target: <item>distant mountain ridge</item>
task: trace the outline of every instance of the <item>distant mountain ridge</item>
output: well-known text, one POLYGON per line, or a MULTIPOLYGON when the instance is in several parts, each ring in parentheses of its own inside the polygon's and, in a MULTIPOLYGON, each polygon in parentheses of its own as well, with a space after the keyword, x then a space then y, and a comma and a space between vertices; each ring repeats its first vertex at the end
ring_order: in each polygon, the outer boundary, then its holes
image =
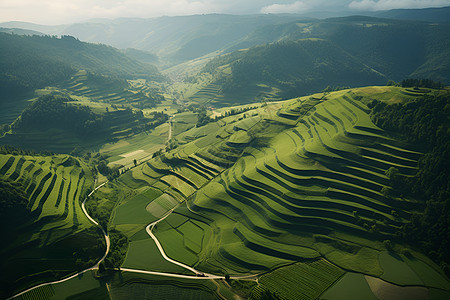
POLYGON ((46 26, 28 23, 16 22, 1 23, 0 27, 12 27, 29 29, 51 34, 75 36, 81 40, 89 42, 104 43, 121 49, 132 48, 149 51, 161 57, 176 60, 183 60, 192 59, 220 49, 250 33, 258 27, 262 25, 280 24, 298 19, 298 15, 253 15, 243 16, 212 14, 210 15, 201 15, 170 17, 162 17, 146 19, 134 18, 124 18, 83 23, 55 26, 46 26))
POLYGON ((445 7, 436 8, 414 9, 396 9, 385 11, 377 12, 373 13, 374 16, 394 19, 407 20, 414 20, 432 22, 450 22, 450 5, 445 7))
POLYGON ((38 31, 32 30, 23 29, 19 28, 1 28, 0 26, 0 32, 19 35, 44 35, 43 33, 38 31))
MULTIPOLYGON (((41 32, 52 35, 69 35, 74 36, 83 41, 107 44, 121 49, 132 48, 148 51, 159 56, 164 65, 171 65, 184 61, 197 58, 216 51, 225 51, 234 45, 247 40, 247 36, 252 36, 263 28, 275 28, 283 24, 298 22, 302 23, 323 22, 319 19, 310 18, 306 15, 292 14, 242 15, 233 15, 212 14, 208 15, 200 15, 152 18, 148 19, 136 18, 123 18, 111 20, 105 19, 96 19, 81 23, 52 26, 42 25, 20 22, 12 22, 0 23, 0 27, 13 28, 19 28, 41 32)), ((450 22, 450 6, 441 8, 393 10, 376 12, 359 12, 358 14, 375 17, 403 20, 411 20, 443 23, 450 22)), ((335 16, 349 16, 350 12, 335 12, 335 16)), ((275 42, 275 38, 265 42, 275 42)), ((311 13, 312 17, 318 15, 311 13)))

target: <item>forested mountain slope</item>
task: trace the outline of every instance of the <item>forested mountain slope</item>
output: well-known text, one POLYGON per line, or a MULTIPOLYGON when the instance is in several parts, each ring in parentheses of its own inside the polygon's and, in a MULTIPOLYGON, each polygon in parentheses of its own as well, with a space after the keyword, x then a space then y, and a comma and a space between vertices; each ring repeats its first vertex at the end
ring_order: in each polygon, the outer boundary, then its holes
POLYGON ((449 67, 450 23, 432 23, 413 21, 402 21, 360 16, 336 18, 309 22, 299 21, 276 26, 261 27, 229 49, 235 50, 261 44, 284 40, 295 40, 303 38, 322 38, 330 41, 392 80, 399 81, 409 76, 414 77, 428 78, 450 83, 449 67))
POLYGON ((234 103, 244 103, 249 101, 262 100, 266 98, 286 99, 324 89, 328 86, 362 86, 375 83, 384 83, 387 79, 384 75, 377 72, 332 42, 320 39, 304 39, 296 41, 288 41, 254 47, 246 50, 237 51, 214 59, 208 63, 202 71, 213 75, 212 84, 218 85, 224 97, 221 104, 234 99, 234 103))
POLYGON ((61 82, 68 79, 80 69, 87 70, 91 72, 115 77, 132 79, 136 77, 160 80, 162 77, 155 66, 140 63, 133 59, 129 58, 115 48, 104 45, 84 43, 70 36, 64 36, 60 38, 45 36, 23 36, 0 33, 0 52, 2 53, 0 61, 0 100, 4 101, 21 93, 61 82))
POLYGON ((3 24, 4 27, 15 27, 32 29, 51 34, 73 35, 83 41, 104 43, 119 48, 134 48, 149 51, 156 54, 165 60, 172 60, 177 61, 191 59, 222 49, 232 43, 250 33, 261 25, 270 25, 283 23, 298 19, 298 15, 246 15, 240 16, 230 15, 213 14, 209 15, 202 15, 167 17, 162 17, 146 19, 132 18, 125 18, 114 20, 105 20, 51 27, 20 23, 3 24))

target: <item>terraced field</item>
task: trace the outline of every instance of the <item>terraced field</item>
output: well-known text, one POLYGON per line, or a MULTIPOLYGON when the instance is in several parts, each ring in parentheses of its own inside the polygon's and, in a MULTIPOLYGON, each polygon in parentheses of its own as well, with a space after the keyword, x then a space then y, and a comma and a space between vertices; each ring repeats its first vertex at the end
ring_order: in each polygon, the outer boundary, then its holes
POLYGON ((150 87, 143 82, 139 81, 133 82, 132 86, 127 84, 129 83, 123 82, 121 85, 116 82, 102 82, 98 84, 93 83, 88 77, 88 73, 84 70, 80 70, 66 83, 62 87, 71 94, 76 96, 88 98, 96 102, 102 102, 120 105, 138 105, 149 102, 149 96, 152 92, 150 87))
MULTIPOLYGON (((346 270, 378 277, 395 284, 436 288, 410 267, 405 256, 388 256, 383 241, 395 240, 397 234, 415 211, 424 209, 415 199, 393 196, 388 170, 398 170, 400 176, 413 176, 417 171, 417 161, 422 154, 398 142, 372 123, 365 102, 378 96, 386 102, 399 100, 404 90, 395 87, 379 89, 374 87, 320 94, 262 106, 199 128, 193 128, 175 137, 182 145, 132 170, 124 183, 133 188, 150 186, 161 192, 160 196, 139 200, 149 213, 149 220, 155 220, 171 212, 153 231, 169 257, 209 273, 234 275, 267 272, 297 263, 299 267, 297 274, 302 274, 309 264, 324 263, 341 272, 321 287, 312 287, 307 297, 316 298, 346 270), (397 272, 389 270, 395 264, 397 272)), ((419 255, 413 254, 414 260, 429 267, 429 271, 443 280, 442 290, 450 290, 450 286, 433 263, 419 255)), ((277 276, 267 276, 266 286, 277 286, 277 276)), ((406 245, 395 245, 395 250, 399 251, 406 245)), ((319 268, 317 277, 327 273, 319 268)), ((410 93, 406 97, 415 97, 410 93)))
MULTIPOLYGON (((72 101, 69 105, 87 106, 102 119, 102 125, 88 131, 82 134, 73 130, 67 130, 64 128, 54 127, 43 129, 38 128, 20 129, 11 130, 4 135, 0 137, 0 143, 8 145, 41 151, 53 151, 59 153, 71 153, 74 149, 90 151, 96 151, 104 145, 108 143, 114 143, 126 139, 131 139, 153 124, 154 119, 145 117, 141 114, 129 108, 112 107, 110 104, 92 102, 86 99, 79 101, 72 101)), ((144 144, 148 149, 162 141, 158 139, 161 133, 159 132, 149 137, 141 137, 140 142, 134 139, 133 143, 138 144, 144 144), (149 139, 154 139, 155 141, 149 148, 149 139)))
POLYGON ((93 176, 91 171, 86 165, 75 158, 65 155, 60 155, 52 157, 28 156, 0 155, 0 175, 4 178, 22 183, 29 201, 28 206, 35 218, 34 222, 41 220, 51 220, 50 222, 46 221, 41 229, 41 235, 48 235, 47 240, 51 240, 52 230, 67 229, 71 228, 76 229, 80 229, 90 227, 90 223, 81 210, 80 201, 83 200, 93 183, 93 176))
POLYGON ((278 95, 279 90, 273 87, 269 87, 263 84, 256 84, 232 93, 223 93, 221 85, 213 81, 211 82, 207 82, 189 95, 184 98, 187 103, 194 103, 198 105, 205 105, 209 106, 222 107, 242 104, 243 103, 251 103, 257 101, 272 101, 281 99, 278 95))
MULTIPOLYGON (((0 250, 1 255, 0 266, 6 271, 1 277, 2 289, 15 290, 21 290, 33 283, 54 280, 73 272, 79 267, 86 265, 93 266, 93 261, 87 261, 93 257, 100 257, 104 251, 100 233, 94 228, 81 209, 81 202, 92 188, 94 181, 91 169, 82 161, 68 155, 40 156, 34 156, 12 155, 0 155, 0 176, 3 180, 16 183, 21 186, 28 201, 27 206, 31 213, 28 219, 18 228, 4 228, 5 231, 13 231, 15 235, 13 242, 3 245, 0 250)), ((49 294, 47 289, 36 290, 36 296, 49 294)))
POLYGON ((194 94, 188 98, 188 100, 197 103, 204 105, 205 104, 214 104, 215 102, 219 102, 223 99, 223 95, 221 95, 220 88, 220 86, 216 84, 212 83, 211 83, 200 89, 194 94))

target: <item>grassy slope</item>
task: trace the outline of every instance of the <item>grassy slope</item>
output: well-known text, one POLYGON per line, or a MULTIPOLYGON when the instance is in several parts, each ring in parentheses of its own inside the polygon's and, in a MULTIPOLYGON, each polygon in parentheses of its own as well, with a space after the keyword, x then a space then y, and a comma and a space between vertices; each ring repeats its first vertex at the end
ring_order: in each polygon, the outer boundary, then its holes
POLYGON ((0 176, 21 183, 29 200, 28 206, 31 211, 32 218, 20 228, 17 229, 18 235, 13 243, 2 247, 2 267, 10 270, 2 281, 9 284, 8 289, 14 289, 23 288, 33 283, 56 278, 74 271, 76 259, 88 259, 93 256, 100 256, 104 246, 98 244, 97 239, 101 237, 96 231, 92 231, 92 225, 81 210, 81 202, 92 187, 93 175, 90 168, 80 160, 66 155, 46 156, 28 156, 0 155, 0 161, 1 169, 0 176), (93 245, 97 245, 94 249, 90 249, 93 245))
POLYGON ((198 103, 206 103, 217 106, 223 106, 227 104, 261 101, 268 99, 288 99, 296 95, 305 95, 318 90, 323 90, 327 85, 334 86, 360 86, 384 83, 386 78, 360 61, 338 46, 328 41, 320 39, 302 39, 302 40, 263 45, 244 50, 240 50, 214 59, 208 63, 202 71, 212 74, 211 78, 205 75, 199 78, 191 88, 184 91, 184 96, 190 101, 198 103))
MULTIPOLYGON (((161 215, 187 199, 189 210, 183 203, 163 222, 159 223, 155 232, 169 256, 208 272, 234 274, 266 271, 298 261, 311 261, 320 256, 343 269, 383 278, 393 283, 432 286, 424 280, 419 269, 407 266, 404 258, 398 257, 388 264, 397 263, 410 275, 400 271, 391 272, 386 266, 386 258, 382 254, 385 248, 381 242, 388 239, 395 240, 396 233, 414 211, 420 210, 421 206, 412 199, 389 198, 380 191, 390 183, 385 171, 392 166, 398 168, 403 176, 412 176, 417 170, 417 160, 420 154, 409 149, 388 136, 371 122, 364 102, 374 98, 392 103, 419 96, 396 87, 368 87, 305 97, 267 105, 206 125, 209 129, 195 128, 176 136, 181 146, 134 169, 126 176, 128 186, 136 188, 149 185, 164 193, 152 207, 161 215)), ((420 265, 429 265, 433 276, 442 277, 429 260, 417 254, 413 254, 420 265)), ((442 288, 448 289, 448 282, 444 279, 442 288)), ((399 252, 404 246, 400 244, 394 247, 399 252)))
POLYGON ((16 118, 24 107, 27 100, 33 98, 33 90, 58 85, 74 94, 88 95, 99 100, 120 104, 124 104, 124 98, 128 99, 127 103, 132 103, 136 105, 143 105, 153 101, 152 96, 148 96, 148 87, 140 88, 125 89, 126 79, 144 78, 148 80, 163 81, 163 77, 153 65, 142 63, 127 56, 115 48, 105 45, 84 43, 71 37, 65 36, 58 38, 47 36, 23 36, 0 33, 0 47, 2 54, 0 73, 0 124, 9 122, 16 118), (82 86, 82 79, 77 72, 81 70, 86 70, 92 74, 89 78, 90 85, 82 86))
MULTIPOLYGON (((59 153, 70 153, 74 150, 97 151, 102 148, 101 152, 105 153, 110 156, 115 156, 116 160, 123 159, 117 155, 124 154, 128 151, 140 150, 143 146, 147 157, 160 148, 165 141, 163 127, 151 131, 145 130, 143 126, 151 126, 155 120, 152 114, 140 114, 142 110, 131 109, 135 103, 150 103, 145 91, 148 86, 144 84, 138 87, 128 87, 131 89, 109 87, 93 88, 86 84, 85 79, 79 79, 87 76, 85 71, 79 71, 68 84, 80 81, 77 88, 67 89, 50 87, 37 91, 38 95, 43 96, 50 94, 67 93, 74 101, 69 103, 80 107, 87 106, 98 118, 103 120, 102 126, 89 131, 89 134, 81 134, 60 128, 52 127, 44 130, 29 128, 22 130, 10 130, 4 136, 0 137, 0 143, 30 149, 42 151, 47 150, 59 153), (122 145, 117 147, 116 141, 120 141, 122 145), (141 132, 140 136, 135 134, 141 132)), ((118 163, 125 165, 130 164, 135 156, 130 161, 118 163)))
POLYGON ((418 78, 431 78, 449 84, 448 35, 450 28, 446 23, 434 24, 412 21, 400 21, 356 16, 321 20, 300 20, 275 26, 262 26, 242 39, 238 40, 223 53, 206 64, 206 59, 201 62, 207 66, 199 73, 199 60, 183 66, 191 72, 186 72, 186 83, 175 83, 175 87, 187 101, 218 106, 231 105, 238 103, 260 101, 266 99, 288 99, 295 95, 303 95, 323 89, 327 86, 360 86, 384 83, 389 79, 399 81, 407 77, 418 78), (288 50, 298 43, 297 51, 288 50), (307 45, 308 41, 314 41, 313 45, 307 45), (192 74, 200 73, 193 79, 192 74))

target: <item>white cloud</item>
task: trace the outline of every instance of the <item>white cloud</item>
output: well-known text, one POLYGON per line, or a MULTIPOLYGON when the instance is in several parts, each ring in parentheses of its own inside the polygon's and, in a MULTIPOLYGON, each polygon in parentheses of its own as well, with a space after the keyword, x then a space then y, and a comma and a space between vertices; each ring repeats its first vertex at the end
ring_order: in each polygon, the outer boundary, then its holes
POLYGON ((296 1, 296 2, 289 4, 274 4, 266 6, 261 9, 261 13, 296 13, 308 11, 311 7, 310 5, 304 2, 300 1, 296 1))
POLYGON ((377 0, 379 1, 371 0, 364 0, 360 1, 352 1, 349 5, 349 9, 360 10, 374 10, 372 11, 383 10, 398 9, 403 8, 407 9, 433 7, 441 7, 450 5, 450 0, 377 0))
POLYGON ((70 23, 95 18, 141 17, 146 18, 158 16, 189 15, 207 13, 215 13, 223 11, 227 5, 220 1, 202 0, 113 0, 39 0, 0 0, 0 21, 9 21, 14 20, 34 22, 45 24, 53 24, 70 23))

